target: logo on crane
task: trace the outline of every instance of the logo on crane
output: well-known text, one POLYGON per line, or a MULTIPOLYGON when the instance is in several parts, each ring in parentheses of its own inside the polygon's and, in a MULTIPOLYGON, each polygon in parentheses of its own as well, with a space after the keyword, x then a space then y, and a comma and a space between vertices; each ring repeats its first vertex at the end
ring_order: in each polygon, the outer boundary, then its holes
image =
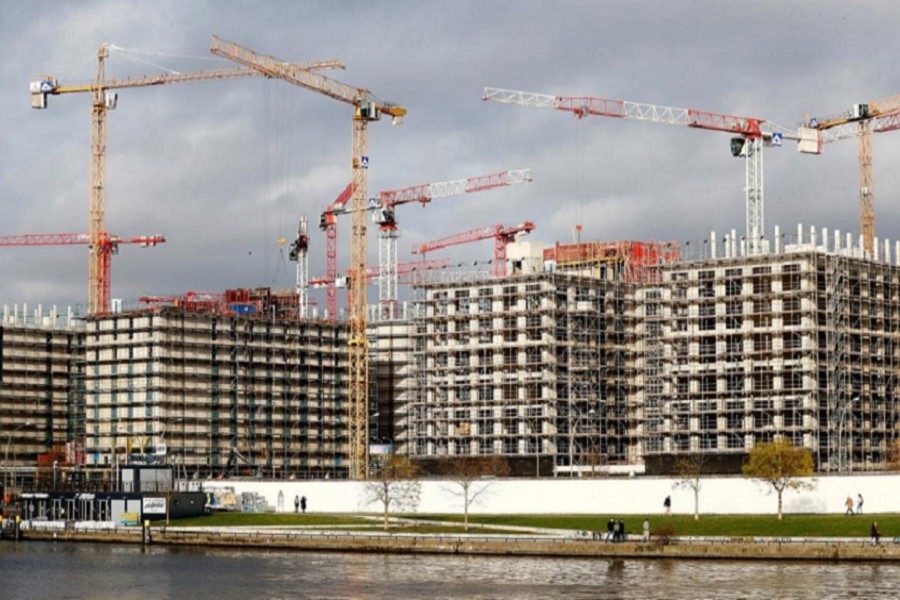
POLYGON ((362 156, 361 159, 361 168, 366 169, 370 168, 369 167, 369 157, 367 156, 362 156))

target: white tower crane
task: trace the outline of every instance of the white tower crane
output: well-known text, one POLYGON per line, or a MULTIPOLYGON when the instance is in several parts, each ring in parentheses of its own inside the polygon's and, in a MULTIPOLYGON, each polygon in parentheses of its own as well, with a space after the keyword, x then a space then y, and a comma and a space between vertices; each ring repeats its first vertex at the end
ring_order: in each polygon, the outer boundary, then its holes
POLYGON ((736 135, 731 139, 731 151, 734 156, 744 156, 746 160, 745 178, 746 222, 749 255, 761 253, 761 239, 764 233, 763 166, 762 146, 767 145, 780 146, 783 139, 799 140, 797 132, 784 129, 758 118, 740 117, 691 109, 662 106, 619 100, 612 100, 592 97, 558 96, 486 87, 483 94, 483 101, 573 112, 579 119, 588 116, 603 116, 726 132, 736 135))

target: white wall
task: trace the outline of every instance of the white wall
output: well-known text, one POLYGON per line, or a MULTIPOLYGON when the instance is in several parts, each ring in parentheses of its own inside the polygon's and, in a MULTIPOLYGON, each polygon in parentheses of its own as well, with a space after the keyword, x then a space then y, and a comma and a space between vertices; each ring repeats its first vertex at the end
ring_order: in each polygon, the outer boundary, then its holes
MULTIPOLYGON (((495 480, 484 483, 490 486, 470 510, 473 514, 547 514, 560 513, 614 515, 663 513, 663 499, 671 494, 673 513, 693 513, 693 491, 673 488, 674 480, 666 478, 636 477, 630 478, 585 479, 495 480)), ((786 491, 784 495, 785 513, 844 513, 847 495, 855 500, 859 492, 865 497, 864 512, 900 512, 900 475, 824 476, 806 481, 816 484, 812 491, 786 491)), ((264 496, 272 509, 276 506, 279 490, 284 492, 284 512, 292 512, 294 496, 307 496, 309 512, 330 513, 379 512, 379 504, 366 504, 363 483, 346 481, 267 481, 216 480, 202 483, 205 491, 225 486, 233 487, 236 492, 255 492, 264 496)), ((700 494, 700 513, 738 514, 775 513, 777 505, 776 495, 761 484, 738 477, 703 479, 700 494)), ((456 513, 461 511, 461 499, 452 493, 457 487, 447 481, 427 480, 422 482, 422 498, 418 509, 419 513, 456 513)))

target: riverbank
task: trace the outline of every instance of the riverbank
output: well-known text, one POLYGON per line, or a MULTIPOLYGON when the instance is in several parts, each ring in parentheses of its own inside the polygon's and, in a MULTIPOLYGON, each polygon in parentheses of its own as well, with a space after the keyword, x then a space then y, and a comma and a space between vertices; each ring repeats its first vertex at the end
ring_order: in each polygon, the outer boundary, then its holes
MULTIPOLYGON (((900 562, 900 538, 884 539, 874 547, 868 538, 712 538, 688 537, 642 542, 633 538, 616 544, 594 539, 591 535, 553 534, 535 535, 378 533, 346 531, 313 531, 296 529, 170 527, 151 530, 151 545, 170 545, 320 551, 382 553, 516 556, 568 558, 636 558, 823 561, 855 561, 900 562)), ((28 529, 23 540, 46 540, 142 544, 141 528, 90 529, 85 527, 77 530, 28 529)))

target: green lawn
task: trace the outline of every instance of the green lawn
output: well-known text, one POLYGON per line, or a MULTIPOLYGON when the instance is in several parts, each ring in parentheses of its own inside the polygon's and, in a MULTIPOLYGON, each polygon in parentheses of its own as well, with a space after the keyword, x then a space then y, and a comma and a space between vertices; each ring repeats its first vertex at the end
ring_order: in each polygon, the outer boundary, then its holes
MULTIPOLYGON (((326 531, 331 527, 341 531, 384 531, 381 515, 372 515, 377 518, 364 518, 348 515, 306 514, 240 513, 223 512, 195 518, 171 520, 170 526, 192 526, 227 527, 302 526, 326 531)), ((434 533, 452 534, 465 532, 461 523, 448 518, 440 518, 432 525, 391 525, 388 532, 417 533, 425 534, 434 533)), ((164 521, 154 522, 154 527, 163 527, 164 521)), ((514 533, 508 530, 504 533, 514 533)))
MULTIPOLYGON (((786 515, 783 521, 778 521, 775 515, 702 515, 696 522, 691 515, 655 515, 498 515, 494 516, 470 515, 471 531, 479 531, 478 524, 518 527, 534 527, 569 530, 606 531, 606 520, 611 517, 622 518, 629 533, 639 533, 645 517, 650 519, 651 532, 664 525, 673 527, 674 535, 742 537, 746 536, 793 537, 867 537, 872 521, 877 519, 883 538, 900 537, 900 514, 852 516, 834 515, 786 515)), ((174 520, 170 524, 177 526, 304 526, 327 530, 330 526, 342 530, 381 530, 381 519, 365 519, 354 515, 215 513, 204 517, 174 520)), ((436 515, 408 514, 399 516, 434 522, 433 526, 394 526, 390 531, 413 533, 462 533, 462 515, 436 515)), ((514 530, 502 529, 503 534, 514 530)))
MULTIPOLYGON (((201 517, 173 520, 170 524, 180 526, 209 526, 213 527, 242 526, 299 526, 322 527, 341 525, 366 525, 372 521, 353 516, 320 514, 295 514, 218 512, 201 517)), ((153 525, 161 525, 165 522, 157 522, 153 525)))
MULTIPOLYGON (((651 531, 663 525, 672 526, 675 535, 708 536, 754 536, 845 537, 868 536, 872 521, 877 520, 883 537, 900 537, 900 514, 851 516, 835 515, 786 515, 783 521, 779 522, 775 515, 703 515, 696 521, 690 515, 649 515, 533 515, 470 516, 470 522, 512 526, 525 526, 558 529, 605 531, 607 520, 611 517, 621 518, 625 523, 627 532, 634 533, 640 532, 644 518, 650 519, 651 531)), ((436 515, 418 515, 419 519, 460 520, 458 516, 436 515)))

